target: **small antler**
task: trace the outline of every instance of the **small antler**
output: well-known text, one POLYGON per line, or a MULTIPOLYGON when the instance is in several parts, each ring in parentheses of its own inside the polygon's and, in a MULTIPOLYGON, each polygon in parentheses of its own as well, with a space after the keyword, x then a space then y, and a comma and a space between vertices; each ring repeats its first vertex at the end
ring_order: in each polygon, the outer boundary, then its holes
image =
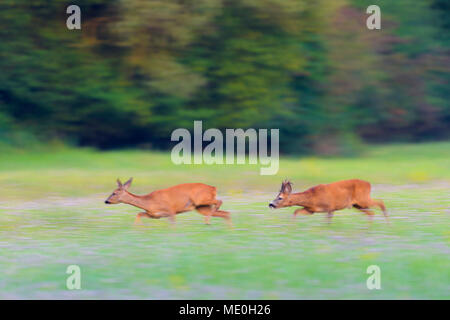
POLYGON ((290 190, 288 191, 291 192, 292 190, 292 182, 287 179, 285 179, 282 183, 282 185, 280 191, 280 192, 284 192, 287 186, 290 190))
POLYGON ((119 188, 123 187, 122 186, 122 184, 119 178, 117 178, 117 183, 119 188))

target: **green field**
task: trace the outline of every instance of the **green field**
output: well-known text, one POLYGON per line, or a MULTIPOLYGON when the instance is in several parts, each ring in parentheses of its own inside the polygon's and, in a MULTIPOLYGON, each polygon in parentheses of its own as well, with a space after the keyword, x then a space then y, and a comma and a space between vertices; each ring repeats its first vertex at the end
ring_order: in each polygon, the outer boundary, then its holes
POLYGON ((0 154, 0 291, 0 299, 48 299, 52 298, 113 299, 289 299, 450 299, 450 230, 449 226, 450 142, 424 144, 369 147, 359 158, 282 158, 277 176, 259 176, 259 165, 175 166, 170 162, 170 154, 139 151, 100 152, 92 150, 64 149, 28 152, 12 151, 0 154), (144 219, 141 226, 133 226, 134 216, 140 210, 126 205, 106 206, 103 202, 114 188, 116 177, 124 179, 135 177, 130 191, 139 194, 147 193, 155 189, 185 182, 204 182, 218 187, 218 198, 224 200, 223 209, 232 212, 233 227, 229 228, 221 218, 213 218, 210 225, 204 225, 202 216, 195 212, 178 215, 176 225, 172 225, 165 219, 156 220, 144 219), (324 213, 292 220, 293 208, 270 211, 266 205, 275 197, 283 178, 291 178, 296 192, 315 184, 351 178, 367 179, 373 186, 372 197, 384 199, 390 215, 390 225, 378 211, 373 223, 356 210, 337 211, 331 224, 327 224, 324 213), (66 290, 67 265, 80 265, 82 276, 82 290, 66 290), (381 290, 368 290, 366 285, 368 265, 378 265, 381 269, 381 290))

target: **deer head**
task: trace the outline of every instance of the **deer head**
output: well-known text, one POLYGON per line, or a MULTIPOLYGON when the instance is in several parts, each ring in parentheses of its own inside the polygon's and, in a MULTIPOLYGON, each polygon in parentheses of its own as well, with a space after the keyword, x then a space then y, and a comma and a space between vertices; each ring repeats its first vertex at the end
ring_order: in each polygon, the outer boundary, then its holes
POLYGON ((280 208, 288 206, 288 198, 292 191, 292 184, 290 181, 286 180, 282 182, 281 188, 278 194, 275 199, 271 202, 269 203, 269 207, 273 209, 280 208))
POLYGON ((123 185, 119 179, 117 179, 117 184, 118 186, 112 193, 105 201, 106 204, 114 204, 121 203, 123 199, 127 196, 127 190, 131 184, 133 178, 131 178, 125 183, 123 185))

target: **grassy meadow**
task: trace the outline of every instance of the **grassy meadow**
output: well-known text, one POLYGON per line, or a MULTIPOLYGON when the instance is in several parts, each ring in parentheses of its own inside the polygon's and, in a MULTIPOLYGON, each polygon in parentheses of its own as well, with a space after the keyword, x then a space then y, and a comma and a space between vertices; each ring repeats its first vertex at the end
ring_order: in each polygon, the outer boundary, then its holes
POLYGON ((274 176, 260 176, 259 165, 173 165, 169 154, 140 151, 101 152, 89 149, 64 149, 26 152, 16 150, 0 154, 0 299, 325 299, 450 299, 450 230, 449 226, 450 142, 406 145, 371 146, 358 158, 285 157, 281 159, 279 173, 274 176), (224 201, 222 208, 232 213, 233 227, 229 228, 221 218, 211 218, 212 225, 204 225, 202 216, 195 212, 178 215, 176 224, 172 225, 165 219, 156 220, 144 219, 139 227, 132 224, 139 209, 126 205, 105 205, 104 201, 114 188, 117 176, 124 180, 135 177, 130 192, 141 194, 183 182, 204 182, 218 187, 218 198, 224 201), (390 215, 389 225, 378 210, 372 223, 357 210, 337 211, 331 224, 327 224, 324 213, 292 220, 293 207, 270 211, 267 205, 276 195, 283 178, 292 179, 295 193, 316 184, 351 178, 366 179, 372 183, 372 197, 384 200, 390 215), (81 269, 81 290, 66 290, 66 267, 77 264, 81 269), (381 269, 381 290, 368 290, 366 268, 377 264, 381 269))

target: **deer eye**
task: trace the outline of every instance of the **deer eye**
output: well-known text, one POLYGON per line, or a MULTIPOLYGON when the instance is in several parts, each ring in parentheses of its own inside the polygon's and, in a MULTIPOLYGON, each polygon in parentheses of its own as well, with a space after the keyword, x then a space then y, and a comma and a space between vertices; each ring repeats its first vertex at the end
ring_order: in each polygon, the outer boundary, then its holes
POLYGON ((278 197, 277 201, 278 200, 282 200, 282 197, 278 197))

